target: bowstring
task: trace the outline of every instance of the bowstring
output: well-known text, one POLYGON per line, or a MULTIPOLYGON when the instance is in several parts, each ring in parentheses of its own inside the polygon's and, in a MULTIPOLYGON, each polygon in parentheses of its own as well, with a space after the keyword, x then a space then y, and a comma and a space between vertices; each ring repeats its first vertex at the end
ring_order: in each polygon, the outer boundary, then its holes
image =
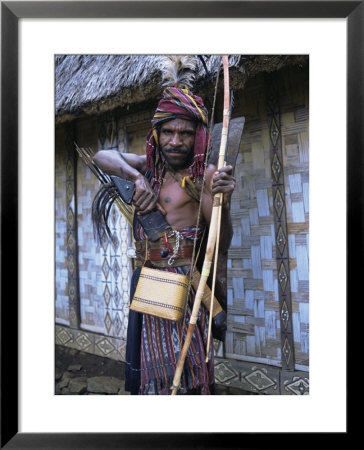
MULTIPOLYGON (((218 84, 219 80, 221 60, 220 63, 218 68, 217 73, 214 91, 213 104, 211 112, 210 122, 209 129, 209 138, 208 142, 206 155, 204 163, 204 170, 199 201, 199 205, 197 219, 194 241, 189 281, 188 300, 190 295, 193 273, 197 260, 194 262, 195 258, 198 230, 201 216, 202 200, 203 193, 206 180, 206 171, 211 148, 212 131, 214 124, 214 116, 218 84)), ((201 239, 200 248, 198 254, 200 253, 203 238, 205 234, 204 232, 201 239)), ((185 315, 187 308, 187 304, 186 306, 185 315)))

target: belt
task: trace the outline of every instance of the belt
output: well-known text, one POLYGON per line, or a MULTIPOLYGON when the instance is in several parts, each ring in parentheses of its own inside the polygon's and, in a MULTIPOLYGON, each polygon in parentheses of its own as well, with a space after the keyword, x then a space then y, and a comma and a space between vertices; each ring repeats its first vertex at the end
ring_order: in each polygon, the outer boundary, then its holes
POLYGON ((192 240, 188 239, 179 239, 179 244, 178 251, 172 259, 177 243, 175 236, 166 239, 162 238, 155 242, 147 241, 135 241, 136 255, 136 266, 139 267, 144 266, 146 262, 150 262, 152 266, 159 267, 171 267, 182 266, 191 264, 194 244, 192 240))

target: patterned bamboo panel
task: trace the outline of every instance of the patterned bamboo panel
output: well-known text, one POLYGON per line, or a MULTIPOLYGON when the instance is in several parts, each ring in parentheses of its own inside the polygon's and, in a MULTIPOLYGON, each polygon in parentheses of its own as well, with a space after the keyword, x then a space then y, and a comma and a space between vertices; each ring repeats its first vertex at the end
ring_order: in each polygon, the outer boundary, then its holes
MULTIPOLYGON (((290 282, 291 269, 290 266, 288 239, 287 220, 287 200, 285 194, 285 170, 283 162, 282 149, 282 114, 280 106, 282 96, 278 84, 278 77, 277 73, 274 73, 265 75, 268 121, 270 132, 271 164, 273 196, 275 229, 276 255, 276 260, 278 275, 278 284, 279 312, 282 364, 283 369, 294 371, 295 364, 294 343, 292 320, 291 289, 290 282)), ((294 113, 291 111, 283 113, 288 117, 294 117, 294 113)))
POLYGON ((84 352, 98 355, 119 361, 125 361, 125 356, 126 344, 125 340, 101 335, 91 331, 81 330, 76 330, 63 326, 57 325, 55 332, 55 344, 76 349, 84 352))
POLYGON ((63 143, 64 129, 58 131, 56 141, 60 144, 56 147, 55 162, 55 245, 56 249, 55 256, 55 313, 56 321, 69 325, 69 301, 67 289, 68 283, 67 256, 67 223, 66 218, 67 214, 66 197, 64 194, 66 190, 66 155, 63 143))
POLYGON ((240 361, 236 359, 226 359, 217 357, 215 360, 215 382, 219 385, 251 392, 262 395, 309 395, 309 382, 308 373, 303 371, 293 371, 295 372, 282 371, 279 367, 271 366, 251 361, 240 361))
POLYGON ((285 183, 285 193, 287 201, 287 224, 289 244, 290 264, 292 271, 291 279, 293 326, 296 365, 308 366, 309 358, 309 329, 308 325, 309 309, 309 242, 308 238, 309 232, 309 140, 308 127, 309 123, 308 82, 304 72, 295 73, 297 80, 296 87, 289 83, 289 79, 292 75, 292 69, 283 71, 280 80, 280 89, 287 85, 287 92, 285 104, 281 106, 284 111, 291 111, 295 107, 294 114, 281 114, 282 148, 285 183))
POLYGON ((74 122, 66 125, 65 132, 65 141, 66 163, 65 169, 66 175, 66 187, 65 191, 66 203, 66 217, 67 261, 68 281, 67 290, 69 301, 69 323, 72 328, 78 329, 80 324, 80 306, 79 283, 78 252, 78 232, 77 213, 78 209, 77 202, 77 155, 74 148, 75 132, 74 122))
MULTIPOLYGON (((79 169, 79 177, 81 181, 78 191, 80 233, 82 237, 79 248, 79 255, 81 290, 81 327, 101 334, 105 336, 120 338, 126 340, 126 334, 128 319, 129 294, 131 274, 131 264, 127 254, 127 250, 130 243, 130 227, 115 205, 111 208, 109 223, 113 238, 109 240, 105 233, 99 246, 94 237, 91 219, 91 207, 93 198, 99 187, 99 182, 85 165, 80 160, 79 169)), ((124 149, 126 140, 125 125, 117 122, 114 116, 108 114, 100 117, 97 126, 98 134, 93 136, 98 149, 109 150, 124 149)), ((101 355, 103 350, 96 346, 94 351, 101 355)), ((88 132, 85 128, 82 132, 88 132)))

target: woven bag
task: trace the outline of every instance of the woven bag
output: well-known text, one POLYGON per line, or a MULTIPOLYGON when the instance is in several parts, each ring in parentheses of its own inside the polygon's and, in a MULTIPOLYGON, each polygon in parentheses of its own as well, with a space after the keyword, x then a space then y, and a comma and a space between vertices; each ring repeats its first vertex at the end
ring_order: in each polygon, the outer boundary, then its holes
POLYGON ((150 268, 144 266, 142 268, 130 309, 141 313, 148 314, 177 322, 183 319, 185 312, 186 305, 189 287, 189 277, 186 275, 170 272, 150 268))

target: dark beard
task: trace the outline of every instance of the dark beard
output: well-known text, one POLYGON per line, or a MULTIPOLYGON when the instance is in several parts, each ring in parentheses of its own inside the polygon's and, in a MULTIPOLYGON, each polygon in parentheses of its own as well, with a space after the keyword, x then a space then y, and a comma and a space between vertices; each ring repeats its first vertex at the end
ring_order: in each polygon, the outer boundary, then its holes
POLYGON ((188 168, 192 163, 193 159, 193 154, 192 149, 190 152, 189 150, 184 148, 176 149, 166 148, 168 149, 163 149, 159 148, 162 159, 166 161, 167 164, 175 170, 180 170, 188 168), (169 158, 169 156, 174 154, 175 153, 180 153, 184 155, 184 157, 177 161, 169 158))

